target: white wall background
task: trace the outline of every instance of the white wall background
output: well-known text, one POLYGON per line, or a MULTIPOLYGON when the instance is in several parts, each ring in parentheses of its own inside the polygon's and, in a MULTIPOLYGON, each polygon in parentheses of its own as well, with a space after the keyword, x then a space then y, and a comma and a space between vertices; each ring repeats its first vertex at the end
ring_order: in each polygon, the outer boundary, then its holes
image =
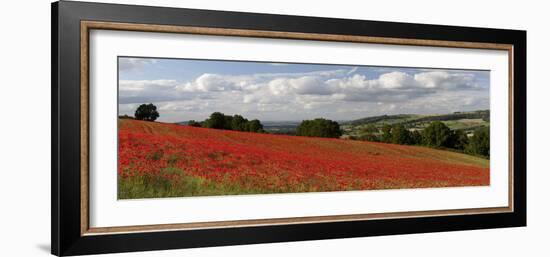
MULTIPOLYGON (((373 1, 347 0, 329 1, 281 0, 273 1, 233 0, 229 1, 199 0, 104 0, 109 2, 147 4, 206 9, 346 18, 469 26, 521 29, 528 30, 528 228, 520 228, 423 234, 239 246, 221 247, 121 254, 116 256, 344 256, 495 256, 548 256, 550 252, 547 245, 550 231, 550 185, 550 168, 546 161, 550 139, 547 132, 550 124, 548 116, 550 89, 548 82, 550 35, 547 25, 550 21, 545 1, 490 1, 466 0, 449 2, 433 0, 399 1, 395 0, 373 1)), ((50 0, 45 0, 5 1, 0 12, 0 108, 4 117, 0 121, 0 256, 45 256, 49 254, 50 228, 50 0)))

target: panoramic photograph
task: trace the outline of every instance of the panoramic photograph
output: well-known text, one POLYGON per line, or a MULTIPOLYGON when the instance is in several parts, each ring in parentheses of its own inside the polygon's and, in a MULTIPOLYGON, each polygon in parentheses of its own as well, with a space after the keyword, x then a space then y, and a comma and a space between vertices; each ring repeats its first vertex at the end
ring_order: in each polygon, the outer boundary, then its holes
POLYGON ((131 199, 231 195, 403 189, 482 186, 490 186, 490 71, 411 67, 364 66, 358 65, 291 63, 163 58, 118 57, 118 199, 131 199))

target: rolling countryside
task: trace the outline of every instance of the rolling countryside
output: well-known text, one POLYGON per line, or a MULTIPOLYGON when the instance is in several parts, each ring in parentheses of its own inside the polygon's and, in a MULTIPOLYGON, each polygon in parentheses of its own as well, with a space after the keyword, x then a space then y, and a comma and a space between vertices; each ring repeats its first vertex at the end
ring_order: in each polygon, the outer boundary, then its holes
MULTIPOLYGON (((119 119, 119 186, 118 199, 219 195, 311 192, 442 187, 489 185, 489 159, 460 153, 421 146, 392 144, 339 138, 325 138, 236 131, 130 119, 119 119)), ((341 126, 361 126, 350 123, 341 126)))

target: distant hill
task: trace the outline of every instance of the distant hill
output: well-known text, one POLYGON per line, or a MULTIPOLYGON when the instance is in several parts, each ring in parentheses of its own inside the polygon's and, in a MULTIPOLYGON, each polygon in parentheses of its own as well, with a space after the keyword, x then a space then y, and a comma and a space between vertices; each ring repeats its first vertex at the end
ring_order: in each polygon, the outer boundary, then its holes
POLYGON ((388 124, 403 123, 428 122, 437 121, 446 121, 466 119, 482 119, 483 121, 490 122, 490 110, 478 110, 480 111, 462 112, 456 112, 451 114, 433 115, 404 114, 390 115, 372 116, 346 122, 342 123, 342 125, 364 125, 376 123, 384 123, 388 124))
POLYGON ((432 122, 437 121, 443 122, 453 130, 462 129, 467 133, 471 133, 477 128, 490 125, 490 110, 477 110, 479 111, 461 112, 456 112, 449 114, 423 115, 413 114, 382 115, 362 118, 341 123, 342 128, 347 135, 357 136, 361 136, 367 126, 373 126, 379 129, 386 124, 392 125, 397 124, 402 124, 410 130, 422 130, 432 122))
POLYGON ((362 125, 366 125, 375 123, 379 123, 392 124, 405 122, 418 119, 425 117, 425 116, 413 114, 398 114, 396 115, 384 115, 367 117, 342 123, 341 125, 351 125, 355 126, 362 125))
MULTIPOLYGON (((295 134, 296 130, 296 129, 301 122, 301 120, 299 121, 261 121, 264 130, 269 133, 276 134, 295 134)), ((175 124, 182 125, 188 125, 189 121, 182 121, 178 122, 173 123, 175 124)))
MULTIPOLYGON (((479 111, 461 112, 456 112, 449 114, 437 114, 431 115, 409 114, 385 115, 374 116, 348 121, 338 121, 346 135, 360 136, 363 129, 370 125, 380 128, 386 124, 392 125, 397 124, 402 124, 410 130, 421 130, 433 121, 442 121, 453 130, 462 129, 469 133, 482 126, 489 126, 490 120, 490 110, 477 110, 479 111)), ((297 127, 302 121, 262 121, 265 131, 274 134, 295 134, 297 127)), ((174 122, 180 125, 187 125, 188 121, 174 122)))

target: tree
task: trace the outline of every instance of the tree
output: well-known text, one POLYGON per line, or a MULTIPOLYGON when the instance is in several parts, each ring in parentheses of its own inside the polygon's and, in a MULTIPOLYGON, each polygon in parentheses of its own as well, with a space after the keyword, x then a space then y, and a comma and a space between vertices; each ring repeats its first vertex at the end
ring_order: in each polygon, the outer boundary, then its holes
POLYGON ((318 118, 313 120, 304 120, 297 128, 296 134, 299 136, 320 137, 337 138, 341 136, 342 132, 338 123, 334 121, 322 118, 318 118))
POLYGON ((230 130, 232 130, 232 116, 227 115, 223 115, 224 120, 223 125, 223 129, 230 130))
POLYGON ((232 117, 231 124, 231 130, 240 131, 245 131, 247 122, 250 122, 246 119, 242 117, 244 116, 239 115, 235 115, 232 117))
POLYGON ((439 121, 434 121, 427 127, 422 131, 423 144, 432 147, 450 147, 449 145, 452 134, 452 132, 449 127, 448 127, 443 123, 439 121))
POLYGON ((225 116, 223 113, 217 112, 215 112, 210 115, 210 117, 205 122, 207 128, 222 129, 226 128, 225 127, 225 116))
POLYGON ((380 141, 380 140, 377 134, 379 132, 377 127, 373 124, 372 124, 367 125, 363 130, 363 134, 358 138, 361 140, 377 142, 380 141))
POLYGON ((382 128, 382 136, 381 141, 383 142, 390 143, 392 140, 392 126, 388 124, 384 124, 382 128))
POLYGON ((391 134, 391 142, 395 144, 412 144, 411 135, 411 133, 401 124, 397 124, 393 126, 392 125, 391 134))
POLYGON ((134 117, 139 120, 154 121, 159 117, 159 114, 157 110, 157 107, 151 103, 147 104, 142 104, 136 109, 134 117))
POLYGON ((250 121, 242 116, 237 114, 233 116, 226 115, 220 112, 215 112, 210 115, 210 117, 204 121, 199 123, 200 126, 208 128, 221 129, 238 131, 259 132, 263 132, 263 126, 259 120, 255 119, 250 121))
POLYGON ((370 124, 362 130, 366 133, 372 134, 375 134, 379 132, 378 128, 373 124, 370 124))
POLYGON ((246 130, 250 132, 259 132, 263 131, 263 126, 258 119, 253 119, 255 120, 248 121, 245 126, 246 126, 246 130))
POLYGON ((412 144, 417 145, 421 145, 422 143, 422 134, 417 130, 415 130, 411 132, 411 140, 412 144))
POLYGON ((460 150, 465 150, 466 147, 469 143, 469 139, 467 135, 463 130, 459 129, 454 131, 451 137, 451 141, 452 147, 453 148, 460 150))
POLYGON ((488 157, 490 157, 490 131, 489 127, 481 127, 475 131, 473 136, 470 138, 469 143, 466 147, 466 152, 472 154, 476 155, 480 155, 488 157))
POLYGON ((375 142, 379 142, 380 140, 380 139, 377 135, 368 133, 362 135, 357 139, 361 140, 375 142))

